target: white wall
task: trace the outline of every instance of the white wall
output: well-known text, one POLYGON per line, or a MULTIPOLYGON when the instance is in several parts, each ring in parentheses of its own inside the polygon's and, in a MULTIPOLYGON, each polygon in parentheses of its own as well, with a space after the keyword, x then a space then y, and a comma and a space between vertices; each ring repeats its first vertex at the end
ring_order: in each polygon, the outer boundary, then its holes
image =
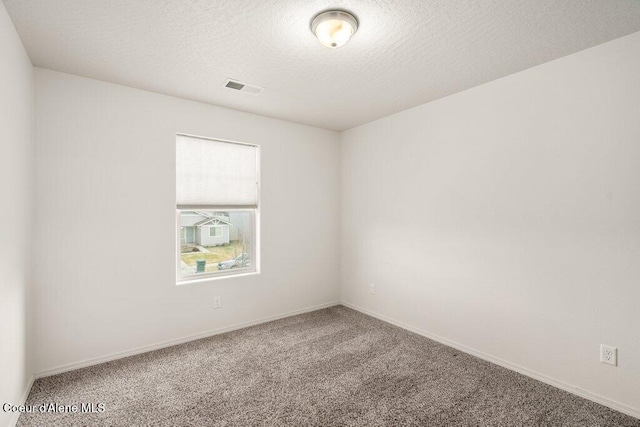
POLYGON ((339 146, 337 133, 36 68, 37 232, 37 350, 36 371, 40 373, 82 361, 339 300, 338 212, 339 146), (238 277, 175 287, 175 136, 176 132, 255 143, 261 145, 261 178, 262 272, 259 276, 238 277), (213 310, 213 297, 222 296, 222 309, 213 310))
MULTIPOLYGON (((29 312, 27 304, 31 279, 30 269, 33 250, 31 243, 33 220, 31 212, 32 192, 32 142, 33 68, 4 6, 0 2, 0 198, 3 202, 0 214, 0 404, 9 403, 20 404, 32 374, 29 357, 29 312)), ((0 426, 8 425, 15 418, 0 409, 0 426)))
POLYGON ((640 57, 640 32, 484 85, 344 132, 341 136, 342 188, 342 255, 341 294, 344 301, 510 363, 617 402, 640 415, 640 57), (602 342, 619 348, 618 368, 599 363, 599 346, 602 342), (377 284, 376 295, 368 294, 368 283, 377 284))

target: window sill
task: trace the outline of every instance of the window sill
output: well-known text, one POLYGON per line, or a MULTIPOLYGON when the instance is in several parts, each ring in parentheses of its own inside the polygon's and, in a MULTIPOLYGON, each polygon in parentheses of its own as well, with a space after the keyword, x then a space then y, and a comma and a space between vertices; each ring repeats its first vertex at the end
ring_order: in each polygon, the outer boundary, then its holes
POLYGON ((195 284, 211 281, 234 278, 252 276, 258 275, 261 273, 258 271, 252 271, 248 272, 236 273, 217 275, 213 275, 202 277, 192 277, 181 279, 176 279, 176 286, 180 286, 184 285, 195 284))

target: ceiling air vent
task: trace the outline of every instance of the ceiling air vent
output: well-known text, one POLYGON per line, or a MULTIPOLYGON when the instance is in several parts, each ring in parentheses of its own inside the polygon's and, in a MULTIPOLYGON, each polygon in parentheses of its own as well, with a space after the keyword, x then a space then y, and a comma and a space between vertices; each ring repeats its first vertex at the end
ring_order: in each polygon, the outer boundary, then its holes
POLYGON ((231 79, 227 79, 225 82, 224 87, 234 90, 253 95, 257 95, 261 93, 264 89, 264 88, 257 86, 245 83, 235 80, 231 79))

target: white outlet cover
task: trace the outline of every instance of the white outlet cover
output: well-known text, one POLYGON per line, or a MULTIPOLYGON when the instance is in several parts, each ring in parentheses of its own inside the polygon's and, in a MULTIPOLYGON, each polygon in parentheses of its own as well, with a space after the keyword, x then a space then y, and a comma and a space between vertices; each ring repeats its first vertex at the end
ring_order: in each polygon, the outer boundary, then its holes
POLYGON ((376 285, 372 283, 369 286, 369 291, 371 294, 375 294, 376 292, 376 285))
POLYGON ((600 361, 603 363, 608 364, 613 366, 617 366, 617 349, 618 348, 602 344, 601 343, 600 352, 600 361))
POLYGON ((221 307, 221 297, 217 296, 218 297, 214 297, 214 308, 216 308, 216 309, 221 307))

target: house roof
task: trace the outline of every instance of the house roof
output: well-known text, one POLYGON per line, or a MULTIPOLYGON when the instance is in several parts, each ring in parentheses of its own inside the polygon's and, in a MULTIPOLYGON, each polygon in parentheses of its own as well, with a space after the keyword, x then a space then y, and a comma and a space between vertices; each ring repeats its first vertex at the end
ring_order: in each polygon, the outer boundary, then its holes
POLYGON ((221 224, 228 225, 232 225, 229 221, 222 217, 214 217, 210 218, 207 218, 200 221, 194 224, 194 226, 213 225, 217 225, 221 224))
POLYGON ((183 212, 180 216, 180 227, 201 226, 209 224, 214 225, 220 224, 232 225, 230 221, 227 217, 220 215, 214 215, 213 213, 200 211, 191 211, 187 212, 183 212))

